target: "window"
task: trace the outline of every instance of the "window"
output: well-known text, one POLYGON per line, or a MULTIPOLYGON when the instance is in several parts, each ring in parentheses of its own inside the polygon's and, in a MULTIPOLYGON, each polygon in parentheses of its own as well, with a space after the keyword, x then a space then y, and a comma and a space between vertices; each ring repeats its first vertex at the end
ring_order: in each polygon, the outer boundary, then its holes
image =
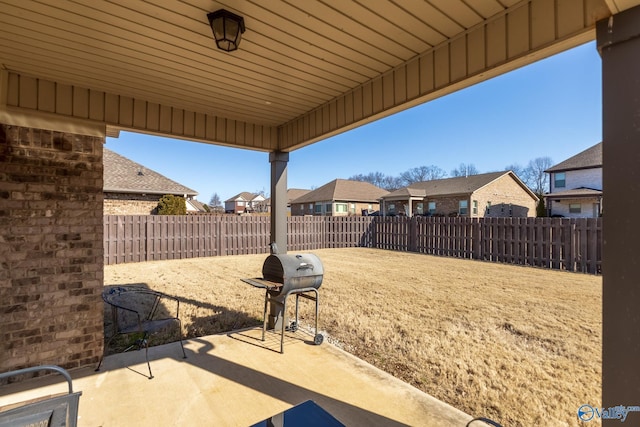
POLYGON ((303 211, 304 211, 304 204, 300 204, 300 210, 303 211))
POLYGON ((418 202, 416 205, 416 209, 414 213, 418 215, 422 215, 424 212, 424 206, 423 202, 418 202))
POLYGON ((322 205, 318 203, 315 205, 314 212, 316 214, 321 214, 322 212, 322 205))
POLYGON ((561 173, 555 173, 554 176, 554 187, 557 188, 564 188, 566 185, 566 177, 564 172, 559 172, 561 173))
POLYGON ((309 205, 309 210, 312 211, 313 209, 313 205, 311 202, 309 205))
POLYGON ((356 209, 356 205, 355 203, 351 203, 350 206, 350 212, 355 214, 356 209))
POLYGON ((490 215, 491 205, 491 201, 488 201, 486 207, 486 214, 489 215, 490 215))
POLYGON ((333 211, 332 208, 332 204, 330 203, 325 205, 325 212, 327 215, 331 215, 333 211))
POLYGON ((345 203, 336 203, 335 206, 335 212, 338 213, 346 213, 347 211, 347 204, 345 203))
POLYGON ((569 213, 576 214, 580 214, 581 212, 581 204, 570 204, 569 207, 569 213))
POLYGON ((468 213, 468 201, 466 200, 460 200, 459 203, 459 209, 458 213, 461 215, 467 215, 468 213))
POLYGON ((391 213, 395 213, 395 204, 389 204, 388 207, 388 212, 391 213))
POLYGON ((476 215, 478 214, 478 202, 477 200, 473 200, 473 214, 476 215))
POLYGON ((428 212, 430 215, 434 215, 436 212, 436 202, 431 201, 429 202, 428 203, 428 212))

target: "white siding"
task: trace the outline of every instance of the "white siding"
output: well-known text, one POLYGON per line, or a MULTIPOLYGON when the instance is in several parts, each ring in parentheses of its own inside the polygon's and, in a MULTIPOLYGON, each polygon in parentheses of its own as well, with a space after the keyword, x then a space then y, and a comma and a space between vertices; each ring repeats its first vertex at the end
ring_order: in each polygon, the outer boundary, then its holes
POLYGON ((555 174, 551 174, 551 192, 562 191, 583 187, 600 190, 602 190, 602 168, 595 168, 591 169, 587 169, 570 171, 565 172, 566 183, 565 187, 559 188, 555 188, 555 174))
POLYGON ((551 215, 561 215, 568 218, 590 218, 597 217, 597 201, 593 199, 578 199, 574 200, 551 201, 551 215), (581 204, 581 213, 570 213, 569 208, 570 204, 581 204))

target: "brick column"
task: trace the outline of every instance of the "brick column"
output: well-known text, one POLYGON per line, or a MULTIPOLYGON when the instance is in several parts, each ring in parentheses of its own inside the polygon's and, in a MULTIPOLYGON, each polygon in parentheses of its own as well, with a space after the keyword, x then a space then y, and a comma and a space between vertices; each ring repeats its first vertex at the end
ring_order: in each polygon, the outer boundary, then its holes
POLYGON ((88 136, 0 124, 0 372, 44 364, 55 364, 68 369, 97 363, 103 347, 103 305, 100 295, 103 284, 103 241, 102 214, 103 192, 102 137, 88 136))

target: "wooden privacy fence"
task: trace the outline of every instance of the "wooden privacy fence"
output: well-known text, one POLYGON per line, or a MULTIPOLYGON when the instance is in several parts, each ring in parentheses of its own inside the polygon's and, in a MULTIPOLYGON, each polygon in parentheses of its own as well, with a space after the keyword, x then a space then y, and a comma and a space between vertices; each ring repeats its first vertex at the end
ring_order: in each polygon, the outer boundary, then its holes
MULTIPOLYGON (((144 216, 104 216, 104 261, 106 265, 120 263, 216 256, 265 253, 269 253, 270 233, 270 218, 266 216, 202 215, 170 216, 144 216)), ((362 217, 289 217, 288 222, 288 249, 293 251, 360 246, 370 247, 369 232, 372 218, 362 217)))
POLYGON ((433 218, 415 217, 413 218, 381 218, 372 225, 373 247, 384 249, 407 251, 436 255, 541 267, 591 273, 601 273, 602 247, 602 218, 569 219, 565 218, 433 218))
MULTIPOLYGON (((289 217, 288 222, 288 249, 293 252, 326 248, 365 247, 415 252, 444 256, 483 260, 592 273, 601 273, 602 219, 527 218, 490 218, 486 219, 405 217, 289 217)), ((104 216, 104 259, 106 264, 200 257, 264 253, 269 252, 270 234, 270 218, 266 216, 239 216, 190 215, 186 216, 104 216)))

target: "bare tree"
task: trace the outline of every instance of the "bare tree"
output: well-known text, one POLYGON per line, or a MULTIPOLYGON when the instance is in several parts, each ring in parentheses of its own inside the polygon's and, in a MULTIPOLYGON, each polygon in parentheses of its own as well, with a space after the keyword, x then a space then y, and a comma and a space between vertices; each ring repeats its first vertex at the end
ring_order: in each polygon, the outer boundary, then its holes
POLYGON ((526 177, 527 173, 526 168, 518 164, 512 164, 505 167, 504 170, 507 171, 512 170, 525 184, 529 185, 526 181, 526 177))
POLYGON ((210 207, 214 208, 218 206, 222 206, 222 204, 219 196, 217 193, 213 193, 213 194, 210 200, 209 205, 210 207))
POLYGON ((388 191, 392 191, 402 187, 401 179, 396 177, 386 175, 380 172, 373 172, 366 174, 359 174, 349 177, 350 180, 368 182, 376 186, 384 189, 388 191))
POLYGON ((394 191, 398 189, 403 187, 402 182, 402 181, 399 177, 387 176, 383 179, 382 185, 379 187, 389 191, 394 191))
POLYGON ((457 169, 452 170, 451 175, 451 176, 456 177, 464 177, 472 175, 476 175, 480 173, 479 172, 475 165, 471 164, 469 164, 461 163, 457 169))
POLYGON ((427 166, 422 166, 413 168, 401 173, 400 178, 401 182, 406 186, 416 182, 426 181, 444 178, 447 176, 447 173, 442 169, 434 165, 427 166))
POLYGON ((529 162, 524 176, 525 181, 532 191, 538 195, 544 194, 549 188, 549 177, 545 170, 549 169, 553 164, 551 157, 539 157, 530 161, 529 162))

